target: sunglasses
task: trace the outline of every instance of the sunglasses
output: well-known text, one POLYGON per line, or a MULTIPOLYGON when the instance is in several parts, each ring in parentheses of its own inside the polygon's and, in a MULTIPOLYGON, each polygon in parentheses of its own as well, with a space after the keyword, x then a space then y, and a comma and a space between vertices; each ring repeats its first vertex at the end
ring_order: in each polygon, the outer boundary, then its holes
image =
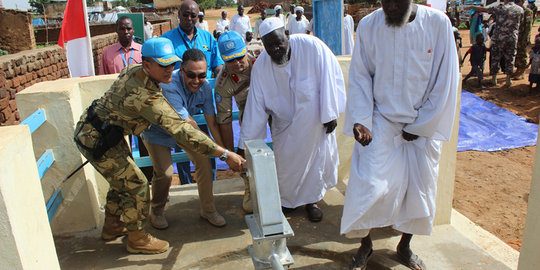
POLYGON ((193 72, 190 71, 186 71, 183 67, 182 69, 183 71, 186 76, 191 79, 199 78, 200 79, 205 79, 207 77, 207 73, 206 72, 197 74, 193 72))
POLYGON ((194 18, 198 17, 198 14, 192 13, 182 13, 182 16, 187 18, 188 17, 194 18))

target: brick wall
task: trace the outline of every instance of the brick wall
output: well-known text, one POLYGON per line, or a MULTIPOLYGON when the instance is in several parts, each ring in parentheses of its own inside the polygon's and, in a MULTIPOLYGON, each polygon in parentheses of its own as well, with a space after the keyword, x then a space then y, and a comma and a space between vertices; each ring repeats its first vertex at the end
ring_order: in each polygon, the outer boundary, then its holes
MULTIPOLYGON (((39 49, 23 51, 15 54, 0 56, 0 126, 19 124, 21 120, 17 111, 17 107, 15 101, 15 94, 38 82, 55 80, 63 78, 69 78, 69 72, 67 64, 65 50, 56 45, 39 49)), ((117 42, 117 37, 116 32, 99 36, 92 37, 93 54, 96 74, 98 73, 100 61, 103 49, 117 42)), ((172 28, 169 22, 154 25, 154 35, 159 36, 172 28)))

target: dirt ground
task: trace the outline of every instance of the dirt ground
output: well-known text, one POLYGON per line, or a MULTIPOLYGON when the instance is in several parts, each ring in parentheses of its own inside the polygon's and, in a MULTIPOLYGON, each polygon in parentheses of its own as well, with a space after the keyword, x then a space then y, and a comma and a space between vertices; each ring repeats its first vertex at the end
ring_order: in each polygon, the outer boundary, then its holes
MULTIPOLYGON (((495 235, 517 250, 520 250, 527 210, 527 203, 529 195, 536 146, 526 147, 496 152, 482 152, 472 151, 458 152, 453 207, 474 222, 495 235)), ((503 87, 505 76, 499 72, 497 86, 489 86, 479 89, 475 78, 470 78, 463 88, 486 100, 526 118, 538 125, 540 110, 540 93, 529 93, 528 73, 527 69, 523 80, 514 80, 510 88, 503 87)), ((210 31, 213 31, 222 10, 208 10, 205 17, 209 24, 210 31)), ((462 55, 464 55, 470 46, 468 30, 460 30, 463 41, 462 55)), ((239 177, 239 174, 229 171, 218 172, 218 179, 239 177)), ((466 75, 471 69, 468 56, 462 68, 462 74, 466 75)), ((484 76, 484 85, 490 81, 488 64, 486 60, 486 68, 484 76)), ((229 20, 236 13, 236 9, 227 9, 229 20)), ((253 27, 259 15, 250 14, 253 27)), ((532 38, 538 33, 538 23, 533 27, 532 38)))
MULTIPOLYGON (((517 250, 520 250, 527 211, 527 203, 529 195, 536 146, 526 147, 496 152, 480 152, 472 151, 458 152, 457 156, 456 177, 453 207, 482 227, 495 235, 517 250)), ((529 92, 528 69, 523 79, 514 81, 510 88, 503 87, 505 75, 499 73, 497 86, 489 86, 479 90, 476 79, 472 78, 462 87, 483 99, 491 102, 531 121, 538 124, 540 109, 540 92, 529 92)), ((468 30, 459 30, 463 40, 462 56, 470 46, 468 30)), ((466 75, 471 69, 468 57, 462 69, 462 74, 466 75)), ((484 76, 484 84, 488 83, 490 78, 487 67, 484 76)), ((531 34, 533 38, 538 32, 538 23, 534 27, 531 34)))

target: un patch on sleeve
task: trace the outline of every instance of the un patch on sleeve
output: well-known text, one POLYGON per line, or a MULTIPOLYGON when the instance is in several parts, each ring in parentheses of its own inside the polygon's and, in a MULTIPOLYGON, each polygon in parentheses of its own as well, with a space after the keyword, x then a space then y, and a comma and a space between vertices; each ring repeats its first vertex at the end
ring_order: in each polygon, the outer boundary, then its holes
POLYGON ((221 103, 222 99, 222 97, 219 93, 215 93, 215 102, 217 103, 221 103))

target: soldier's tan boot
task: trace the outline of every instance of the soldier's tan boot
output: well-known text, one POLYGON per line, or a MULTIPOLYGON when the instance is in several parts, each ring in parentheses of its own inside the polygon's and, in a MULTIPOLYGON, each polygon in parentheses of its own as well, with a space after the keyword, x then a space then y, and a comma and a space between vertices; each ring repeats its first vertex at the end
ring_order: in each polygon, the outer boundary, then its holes
POLYGON ((504 86, 506 87, 510 87, 512 85, 511 76, 512 75, 507 75, 506 78, 506 82, 504 86))
POLYGON ((497 83, 497 76, 496 75, 492 75, 491 82, 491 83, 494 87, 497 83))
POLYGON ((243 177, 245 188, 243 199, 242 207, 244 211, 246 214, 250 214, 253 213, 253 203, 252 203, 250 190, 249 179, 246 178, 248 177, 243 177))
POLYGON ((103 240, 107 240, 105 241, 116 239, 116 238, 127 234, 128 232, 125 226, 124 222, 121 221, 120 216, 117 216, 112 214, 107 211, 105 211, 105 219, 103 227, 101 236, 103 240))
POLYGON ((127 251, 130 253, 155 254, 162 253, 168 250, 169 246, 168 242, 154 237, 147 233, 143 230, 138 230, 134 231, 129 231, 128 236, 127 246, 127 251))

